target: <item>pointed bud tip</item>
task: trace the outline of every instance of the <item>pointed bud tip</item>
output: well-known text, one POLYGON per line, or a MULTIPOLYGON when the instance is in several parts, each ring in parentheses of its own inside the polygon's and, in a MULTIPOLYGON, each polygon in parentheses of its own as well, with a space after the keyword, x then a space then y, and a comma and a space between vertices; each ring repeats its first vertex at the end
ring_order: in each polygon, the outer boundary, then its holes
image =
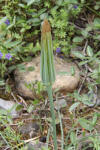
POLYGON ((50 24, 49 23, 47 19, 46 18, 43 22, 42 29, 42 33, 50 32, 51 30, 50 24))

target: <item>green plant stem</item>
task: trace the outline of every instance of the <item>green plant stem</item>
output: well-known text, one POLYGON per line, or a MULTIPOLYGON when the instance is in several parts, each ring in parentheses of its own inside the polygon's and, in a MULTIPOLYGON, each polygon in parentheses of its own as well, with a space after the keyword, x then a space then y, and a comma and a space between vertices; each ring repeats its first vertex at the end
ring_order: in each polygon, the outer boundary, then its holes
POLYGON ((48 85, 47 88, 48 95, 50 103, 50 107, 52 120, 53 134, 54 146, 54 150, 57 150, 57 144, 56 131, 55 117, 54 108, 53 98, 52 91, 52 86, 50 85, 48 85))
POLYGON ((63 129, 62 120, 59 108, 58 111, 58 113, 60 122, 61 134, 61 150, 64 150, 64 136, 63 129))
POLYGON ((0 131, 0 135, 6 144, 7 144, 8 148, 10 148, 10 146, 6 139, 2 134, 0 131))
POLYGON ((97 15, 100 16, 100 14, 99 14, 93 9, 86 5, 86 6, 89 10, 93 12, 97 15))
POLYGON ((46 140, 47 145, 47 149, 48 149, 49 139, 51 130, 49 129, 51 128, 49 128, 46 140))

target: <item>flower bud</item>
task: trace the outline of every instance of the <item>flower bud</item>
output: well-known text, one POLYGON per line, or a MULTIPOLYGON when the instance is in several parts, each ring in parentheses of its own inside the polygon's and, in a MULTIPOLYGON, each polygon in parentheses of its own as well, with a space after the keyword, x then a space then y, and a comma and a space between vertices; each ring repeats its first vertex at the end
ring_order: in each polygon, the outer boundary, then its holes
POLYGON ((45 85, 52 84, 55 80, 55 71, 54 67, 53 52, 53 47, 52 43, 51 28, 49 22, 45 19, 43 22, 41 32, 41 77, 42 81, 45 85))

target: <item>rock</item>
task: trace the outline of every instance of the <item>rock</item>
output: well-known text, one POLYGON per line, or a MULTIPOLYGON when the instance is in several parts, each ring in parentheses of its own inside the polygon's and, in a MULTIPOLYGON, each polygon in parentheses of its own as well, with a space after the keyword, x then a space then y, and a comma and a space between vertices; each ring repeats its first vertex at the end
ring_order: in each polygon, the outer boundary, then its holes
POLYGON ((59 109, 63 108, 67 106, 66 100, 64 99, 59 99, 61 100, 57 100, 54 102, 54 106, 56 110, 61 110, 59 109))
POLYGON ((96 106, 100 106, 100 89, 99 87, 97 93, 96 106))
POLYGON ((0 110, 1 108, 3 112, 4 109, 4 114, 7 115, 8 114, 8 110, 13 118, 14 118, 18 116, 18 114, 16 110, 16 105, 17 107, 16 103, 15 103, 12 101, 10 101, 4 100, 0 98, 0 110), (7 111, 7 112, 6 113, 6 111, 7 111))
POLYGON ((30 137, 31 138, 37 136, 37 134, 38 134, 40 130, 39 131, 40 128, 38 123, 33 122, 29 122, 29 123, 23 125, 19 128, 19 132, 24 135, 29 135, 30 137))
POLYGON ((47 145, 46 143, 39 142, 31 141, 33 142, 29 142, 26 147, 27 149, 28 150, 42 150, 43 149, 48 150, 47 145))
MULTIPOLYGON (((56 76, 56 80, 54 84, 53 85, 53 90, 58 89, 61 91, 71 92, 76 88, 78 84, 80 79, 79 70, 77 66, 74 63, 70 62, 71 63, 67 62, 67 61, 55 56, 55 64, 56 76)), ((18 69, 15 70, 15 81, 17 90, 20 95, 29 98, 34 99, 34 93, 30 89, 25 86, 25 84, 35 83, 37 81, 41 81, 40 72, 40 56, 34 58, 33 59, 31 62, 27 62, 23 63, 25 65, 26 71, 27 72, 23 72, 18 69), (33 67, 36 68, 32 71, 29 71, 28 67, 33 67)))

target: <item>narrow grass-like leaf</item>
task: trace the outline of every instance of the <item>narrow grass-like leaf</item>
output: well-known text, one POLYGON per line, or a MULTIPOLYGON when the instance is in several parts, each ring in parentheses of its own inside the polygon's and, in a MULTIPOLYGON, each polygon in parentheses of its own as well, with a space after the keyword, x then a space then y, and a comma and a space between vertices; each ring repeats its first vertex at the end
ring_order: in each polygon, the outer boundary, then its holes
POLYGON ((55 119, 54 106, 52 92, 52 85, 55 80, 55 72, 53 58, 53 48, 52 43, 51 30, 50 25, 46 19, 45 19, 42 25, 41 40, 41 77, 43 84, 45 84, 48 94, 48 95, 50 102, 50 107, 52 119, 53 135, 54 145, 54 149, 57 150, 57 146, 56 131, 55 119))

